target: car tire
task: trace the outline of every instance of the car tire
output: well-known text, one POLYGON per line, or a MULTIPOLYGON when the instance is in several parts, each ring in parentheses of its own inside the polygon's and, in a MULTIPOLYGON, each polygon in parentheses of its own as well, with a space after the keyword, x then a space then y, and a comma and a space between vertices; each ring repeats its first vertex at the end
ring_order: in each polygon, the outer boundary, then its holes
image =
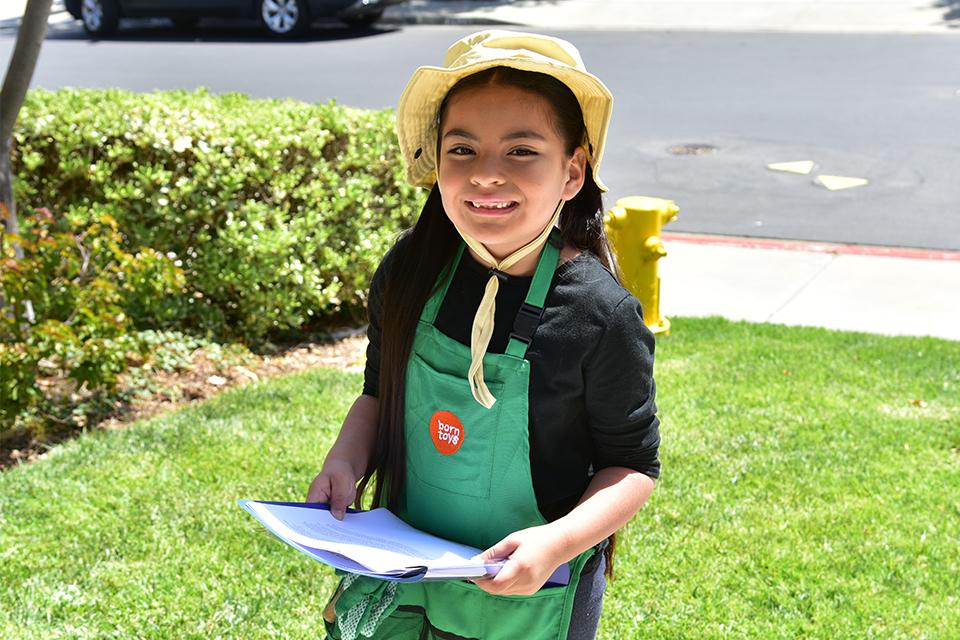
POLYGON ((301 35, 307 30, 311 21, 305 0, 260 0, 258 14, 262 28, 270 35, 276 37, 293 37, 301 35))
POLYGON ((383 14, 383 10, 380 11, 359 16, 342 17, 341 20, 349 26, 352 27, 368 27, 372 25, 382 18, 383 14))
POLYGON ((81 19, 83 23, 83 28, 89 36, 98 38, 111 36, 116 33, 119 22, 119 11, 115 0, 82 0, 80 8, 81 19))

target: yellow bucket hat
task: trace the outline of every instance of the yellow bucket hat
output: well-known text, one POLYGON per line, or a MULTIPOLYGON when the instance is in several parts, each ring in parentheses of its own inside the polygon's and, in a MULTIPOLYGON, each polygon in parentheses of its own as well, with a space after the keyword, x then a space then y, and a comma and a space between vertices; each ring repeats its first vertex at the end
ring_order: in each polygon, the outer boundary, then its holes
POLYGON ((565 40, 543 35, 502 30, 486 30, 469 35, 453 44, 448 50, 442 67, 422 66, 415 71, 400 98, 397 114, 397 127, 399 142, 405 161, 407 181, 416 186, 431 187, 436 183, 436 155, 439 107, 449 90, 461 79, 492 67, 507 67, 549 75, 563 82, 575 95, 582 109, 587 138, 583 143, 597 186, 603 191, 608 190, 599 178, 599 169, 612 110, 613 97, 608 88, 595 76, 587 72, 577 48, 565 40))

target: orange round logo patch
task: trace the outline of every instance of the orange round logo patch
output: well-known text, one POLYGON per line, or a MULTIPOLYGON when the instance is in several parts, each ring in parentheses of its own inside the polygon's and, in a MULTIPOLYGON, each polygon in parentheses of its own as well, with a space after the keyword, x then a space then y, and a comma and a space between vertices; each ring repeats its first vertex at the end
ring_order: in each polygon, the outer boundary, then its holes
POLYGON ((451 455, 457 452, 462 445, 465 437, 465 430, 457 416, 448 411, 437 411, 430 418, 430 432, 432 440, 437 450, 444 455, 451 455))

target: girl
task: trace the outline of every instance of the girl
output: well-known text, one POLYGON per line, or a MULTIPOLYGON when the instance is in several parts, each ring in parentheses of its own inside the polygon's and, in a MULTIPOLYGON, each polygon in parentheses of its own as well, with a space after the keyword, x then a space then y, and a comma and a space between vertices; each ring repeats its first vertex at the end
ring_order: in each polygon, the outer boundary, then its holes
POLYGON ((369 302, 369 343, 364 385, 307 496, 308 501, 328 502, 337 518, 374 479, 374 499, 417 528, 483 549, 486 560, 508 559, 496 577, 479 580, 400 584, 347 575, 324 613, 330 637, 533 639, 593 638, 596 632, 613 534, 644 505, 659 474, 659 440, 652 373, 654 340, 642 321, 639 302, 618 283, 603 226, 599 170, 613 100, 606 86, 586 71, 576 49, 564 40, 531 34, 489 30, 466 37, 449 48, 444 66, 418 68, 401 96, 396 120, 409 181, 431 189, 418 221, 385 256, 373 278, 369 302))

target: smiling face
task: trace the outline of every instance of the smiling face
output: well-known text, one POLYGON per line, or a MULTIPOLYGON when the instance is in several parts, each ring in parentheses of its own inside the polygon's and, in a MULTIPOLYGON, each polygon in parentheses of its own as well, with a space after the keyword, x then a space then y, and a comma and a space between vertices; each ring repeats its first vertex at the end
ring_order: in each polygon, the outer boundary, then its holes
MULTIPOLYGON (((512 86, 488 85, 463 91, 450 98, 441 119, 438 161, 438 183, 445 211, 454 225, 481 243, 500 261, 538 236, 550 220, 560 201, 573 198, 583 184, 586 159, 583 149, 578 146, 571 155, 555 124, 556 115, 549 102, 538 94, 512 86)), ((510 273, 532 272, 529 262, 536 263, 535 253, 517 265, 510 273)))

